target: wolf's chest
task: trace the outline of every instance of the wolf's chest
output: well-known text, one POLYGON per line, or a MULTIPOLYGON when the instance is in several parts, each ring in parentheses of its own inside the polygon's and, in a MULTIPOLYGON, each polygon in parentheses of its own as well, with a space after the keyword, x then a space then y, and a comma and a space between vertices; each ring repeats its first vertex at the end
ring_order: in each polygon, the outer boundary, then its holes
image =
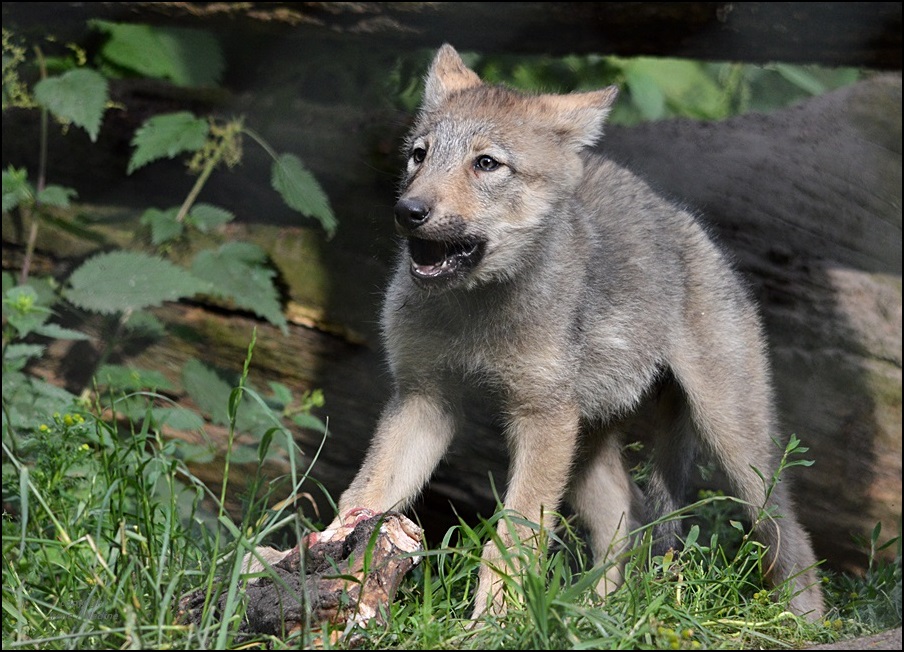
POLYGON ((554 326, 491 302, 450 302, 444 297, 442 301, 424 303, 408 310, 402 310, 392 315, 385 325, 386 344, 391 359, 397 367, 431 369, 436 373, 453 377, 476 377, 504 382, 504 378, 514 361, 528 359, 537 349, 541 339, 547 342, 555 340, 554 326))

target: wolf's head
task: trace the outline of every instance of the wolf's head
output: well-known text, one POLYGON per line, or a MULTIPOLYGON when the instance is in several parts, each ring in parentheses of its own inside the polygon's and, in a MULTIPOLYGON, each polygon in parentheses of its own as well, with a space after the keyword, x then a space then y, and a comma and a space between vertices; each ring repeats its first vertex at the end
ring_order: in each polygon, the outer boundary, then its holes
POLYGON ((407 167, 395 213, 397 230, 407 238, 411 275, 421 286, 439 289, 501 280, 517 274, 534 254, 552 220, 568 220, 573 209, 570 199, 583 174, 582 150, 594 144, 601 134, 603 123, 618 92, 615 86, 592 92, 528 96, 503 87, 484 84, 474 72, 467 68, 454 48, 447 44, 439 48, 427 76, 423 102, 415 125, 406 142, 407 167))

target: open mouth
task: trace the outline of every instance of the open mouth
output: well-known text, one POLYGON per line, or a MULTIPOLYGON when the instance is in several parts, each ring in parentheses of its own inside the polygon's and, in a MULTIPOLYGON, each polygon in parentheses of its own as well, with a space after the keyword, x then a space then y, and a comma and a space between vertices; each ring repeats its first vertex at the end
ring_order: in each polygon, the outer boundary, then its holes
POLYGON ((447 241, 428 240, 409 236, 408 240, 411 263, 410 270, 415 279, 423 281, 429 281, 447 279, 468 271, 478 264, 484 253, 485 242, 479 240, 447 241))

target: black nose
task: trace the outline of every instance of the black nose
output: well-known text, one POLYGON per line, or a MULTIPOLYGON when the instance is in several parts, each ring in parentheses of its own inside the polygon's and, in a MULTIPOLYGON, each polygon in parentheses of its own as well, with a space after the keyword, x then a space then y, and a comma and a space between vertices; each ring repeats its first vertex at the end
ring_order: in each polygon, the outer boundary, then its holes
POLYGON ((417 198, 405 199, 403 198, 396 203, 394 210, 395 218, 397 223, 402 227, 411 230, 413 230, 424 224, 429 219, 430 207, 422 200, 417 198))

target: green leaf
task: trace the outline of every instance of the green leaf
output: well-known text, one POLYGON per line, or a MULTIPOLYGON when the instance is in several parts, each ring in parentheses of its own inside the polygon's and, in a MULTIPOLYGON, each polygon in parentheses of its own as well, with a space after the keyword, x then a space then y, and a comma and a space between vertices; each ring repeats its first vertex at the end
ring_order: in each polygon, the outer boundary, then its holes
POLYGON ((634 103, 641 99, 654 102, 644 110, 644 116, 653 119, 654 109, 657 100, 652 97, 655 93, 661 96, 668 110, 659 116, 678 115, 696 118, 711 119, 726 117, 728 107, 723 90, 707 72, 705 66, 698 62, 679 59, 666 59, 642 57, 630 61, 625 67, 626 78, 634 103))
POLYGON ((50 422, 52 414, 66 412, 78 398, 64 390, 44 381, 18 373, 2 373, 2 392, 4 404, 3 416, 4 432, 8 423, 20 428, 28 429, 35 428, 43 422, 50 422))
POLYGON ((694 525, 690 528, 684 543, 684 550, 690 550, 696 543, 699 537, 700 529, 698 525, 694 525))
POLYGON ((101 49, 101 56, 118 67, 144 76, 167 79, 180 86, 203 86, 216 85, 221 79, 225 64, 221 48, 216 38, 206 31, 186 28, 162 27, 138 24, 127 24, 96 20, 90 22, 91 26, 108 34, 110 38, 101 49))
POLYGON ((233 464, 251 464, 258 461, 257 453, 256 449, 248 446, 237 446, 232 449, 231 456, 231 460, 233 464))
POLYGON ((201 416, 194 412, 188 409, 180 407, 173 407, 169 408, 153 408, 152 413, 153 419, 159 424, 178 430, 187 431, 203 429, 204 422, 201 416))
POLYGON ((287 332, 287 322, 282 310, 278 291, 273 281, 277 273, 266 264, 267 259, 265 252, 255 245, 242 242, 231 242, 223 245, 217 250, 206 250, 199 252, 192 264, 192 273, 199 278, 209 281, 212 287, 211 293, 232 300, 238 307, 251 311, 287 332))
POLYGON ((138 337, 153 340, 160 340, 166 333, 166 326, 155 316, 148 312, 139 311, 134 313, 125 324, 125 328, 131 337, 138 337))
MULTIPOLYGON (((233 389, 237 384, 231 384, 222 378, 219 373, 195 359, 191 359, 183 366, 182 375, 183 387, 201 411, 209 416, 213 422, 223 425, 229 425, 228 408, 233 389)), ((241 432, 254 432, 272 425, 274 421, 274 415, 258 403, 243 396, 237 409, 236 428, 241 432)))
POLYGON ((131 143, 135 149, 129 162, 127 170, 128 175, 150 162, 163 158, 173 158, 183 152, 193 152, 198 150, 205 144, 209 131, 209 125, 206 120, 197 118, 190 112, 185 111, 155 116, 147 120, 136 132, 131 143))
POLYGON ((626 84, 630 92, 631 101, 640 112, 645 120, 655 120, 663 117, 665 110, 665 99, 659 87, 651 76, 640 70, 628 69, 626 73, 626 84))
POLYGON ((125 391, 172 389, 172 385, 161 372, 128 366, 109 364, 104 364, 97 370, 96 377, 98 384, 125 391))
POLYGON ((189 359, 183 367, 182 372, 182 383, 185 390, 203 414, 207 414, 213 422, 222 425, 229 423, 226 412, 228 402, 232 386, 221 378, 215 371, 196 359, 189 359))
POLYGON ((199 203, 194 205, 185 220, 200 231, 205 233, 233 220, 234 214, 224 209, 205 203, 199 203))
POLYGON ((282 409, 287 406, 293 401, 293 396, 290 388, 284 384, 274 381, 269 381, 268 384, 271 390, 273 397, 273 401, 279 404, 282 409))
MULTIPOLYGON (((213 446, 209 444, 192 444, 179 439, 170 440, 176 447, 177 454, 187 462, 198 464, 207 464, 213 462, 216 457, 216 452, 213 446)), ((182 430, 198 430, 195 428, 179 428, 182 430)))
POLYGON ((291 415, 291 420, 300 427, 313 430, 319 432, 324 432, 326 429, 324 422, 316 416, 303 413, 291 415))
POLYGON ((150 313, 138 311, 140 312, 133 313, 124 326, 130 337, 154 340, 158 340, 164 337, 166 333, 165 325, 157 317, 150 313))
POLYGON ((4 351, 4 361, 27 360, 36 357, 40 357, 46 348, 42 345, 28 344, 9 344, 4 351))
POLYGON ((91 338, 83 332, 65 328, 53 323, 46 323, 34 329, 36 334, 46 337, 63 340, 87 340, 91 338))
POLYGON ((194 276, 187 271, 164 260, 136 252, 112 252, 95 256, 76 269, 69 279, 69 287, 64 293, 64 297, 80 308, 104 314, 113 314, 125 311, 160 305, 166 301, 174 301, 210 290, 210 285, 194 276))
POLYGON ((4 316, 7 320, 8 324, 15 329, 18 338, 22 338, 42 325, 51 316, 51 311, 46 307, 40 304, 39 296, 35 289, 28 285, 14 287, 7 291, 3 299, 4 316))
POLYGON ((272 442, 273 436, 276 431, 271 428, 266 431, 259 442, 257 455, 258 461, 262 463, 266 460, 268 451, 272 442))
POLYGON ((163 211, 153 208, 145 210, 140 219, 141 224, 149 227, 151 231, 151 240, 154 245, 159 245, 176 239, 182 235, 184 228, 183 224, 176 220, 179 210, 178 208, 174 208, 163 211))
POLYGON ((71 188, 55 185, 48 185, 45 189, 38 194, 37 199, 39 203, 62 208, 68 208, 70 205, 70 200, 78 196, 77 190, 71 188))
POLYGON ((33 200, 35 193, 34 188, 27 182, 27 171, 24 169, 16 169, 11 166, 2 172, 2 212, 8 212, 24 201, 33 200))
POLYGON ((775 64, 774 68, 784 79, 793 84, 810 95, 820 95, 828 90, 821 80, 815 75, 802 66, 797 65, 775 64))
POLYGON ((86 130, 92 143, 96 141, 108 99, 108 82, 100 73, 89 69, 79 68, 67 72, 59 76, 42 80, 35 85, 34 94, 36 101, 64 121, 71 122, 86 130))
POLYGON ((329 235, 333 234, 338 224, 325 194, 313 176, 304 166, 299 158, 291 154, 282 154, 272 164, 271 179, 272 186, 282 197, 285 203, 291 208, 305 215, 313 217, 318 220, 329 235))

